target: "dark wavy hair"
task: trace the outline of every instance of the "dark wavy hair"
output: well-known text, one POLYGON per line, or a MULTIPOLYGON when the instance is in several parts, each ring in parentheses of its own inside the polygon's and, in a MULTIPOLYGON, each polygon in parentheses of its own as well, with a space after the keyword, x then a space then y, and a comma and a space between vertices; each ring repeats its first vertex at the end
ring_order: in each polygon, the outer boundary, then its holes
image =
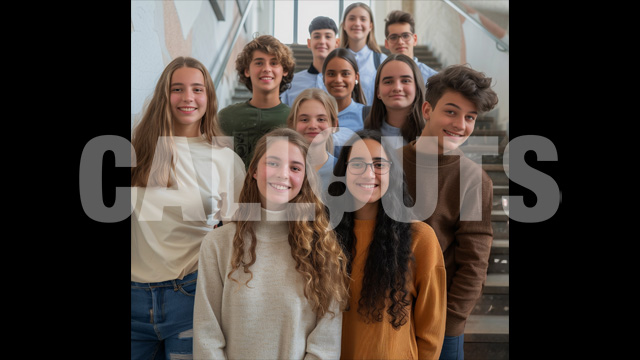
POLYGON ((426 87, 425 100, 429 102, 432 108, 435 108, 438 101, 446 91, 454 91, 460 93, 477 107, 480 113, 484 113, 492 110, 498 104, 498 96, 491 88, 492 78, 486 77, 484 73, 475 70, 468 64, 457 64, 448 66, 436 74, 432 75, 429 79, 426 87))
MULTIPOLYGON (((361 139, 372 139, 382 144, 384 149, 392 163, 390 174, 389 188, 382 197, 385 204, 396 204, 399 212, 390 217, 390 209, 385 209, 381 198, 378 208, 374 233, 365 264, 362 288, 357 311, 368 321, 383 321, 385 311, 389 316, 389 321, 396 330, 407 322, 412 302, 410 297, 408 284, 412 279, 412 265, 415 261, 411 248, 412 238, 411 223, 394 220, 395 219, 411 219, 408 206, 413 203, 407 188, 405 174, 392 146, 387 145, 378 130, 366 129, 359 131, 349 139, 341 151, 334 168, 334 177, 328 191, 331 196, 327 200, 331 212, 353 199, 344 182, 337 179, 346 175, 347 164, 353 144, 361 139)), ((335 228, 336 235, 347 257, 347 270, 351 275, 352 261, 355 256, 354 212, 345 212, 335 228)))

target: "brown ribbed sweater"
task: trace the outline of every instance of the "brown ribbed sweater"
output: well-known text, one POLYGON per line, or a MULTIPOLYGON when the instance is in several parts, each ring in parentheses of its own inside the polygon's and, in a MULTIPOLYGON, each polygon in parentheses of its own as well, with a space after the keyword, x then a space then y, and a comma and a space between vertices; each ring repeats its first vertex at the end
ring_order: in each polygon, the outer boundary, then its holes
POLYGON ((407 178, 409 191, 416 202, 416 209, 420 208, 418 219, 428 224, 434 229, 443 252, 447 279, 447 315, 445 336, 457 336, 463 334, 466 321, 482 291, 486 278, 493 233, 491 221, 493 186, 491 179, 481 166, 466 157, 459 149, 444 155, 428 155, 419 153, 420 157, 416 159, 415 140, 397 151, 398 155, 403 157, 403 165, 407 178), (417 188, 416 183, 422 188, 417 188))

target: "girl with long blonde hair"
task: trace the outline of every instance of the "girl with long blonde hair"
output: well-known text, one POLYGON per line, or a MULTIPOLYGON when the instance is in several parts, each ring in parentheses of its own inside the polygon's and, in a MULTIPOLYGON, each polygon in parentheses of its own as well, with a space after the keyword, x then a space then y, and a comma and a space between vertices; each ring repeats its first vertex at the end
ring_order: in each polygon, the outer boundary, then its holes
POLYGON ((239 208, 233 221, 209 233, 204 239, 200 255, 199 279, 194 312, 194 358, 283 359, 301 359, 307 356, 336 359, 340 356, 342 313, 348 297, 347 283, 346 258, 329 225, 329 220, 323 204, 312 188, 316 175, 306 162, 308 145, 304 137, 292 129, 278 128, 267 133, 257 142, 254 155, 249 166, 239 201, 239 208))
POLYGON ((223 220, 229 220, 235 208, 244 174, 244 165, 237 155, 221 141, 217 118, 217 101, 214 86, 208 71, 199 60, 188 57, 178 57, 169 63, 160 76, 153 94, 138 125, 134 129, 132 140, 133 145, 131 179, 132 192, 131 241, 131 359, 146 359, 165 354, 192 354, 193 309, 200 245, 205 235, 223 220))

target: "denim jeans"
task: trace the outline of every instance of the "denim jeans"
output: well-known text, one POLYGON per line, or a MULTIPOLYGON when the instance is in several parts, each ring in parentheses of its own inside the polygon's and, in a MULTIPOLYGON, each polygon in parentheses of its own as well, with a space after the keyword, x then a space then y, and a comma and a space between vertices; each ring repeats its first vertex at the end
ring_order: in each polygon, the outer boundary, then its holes
POLYGON ((197 271, 186 276, 181 280, 173 280, 155 283, 143 283, 131 282, 131 359, 192 359, 193 337, 193 314, 197 275, 197 271))
POLYGON ((440 355, 439 360, 464 360, 464 334, 458 336, 446 336, 445 334, 442 350, 440 355))

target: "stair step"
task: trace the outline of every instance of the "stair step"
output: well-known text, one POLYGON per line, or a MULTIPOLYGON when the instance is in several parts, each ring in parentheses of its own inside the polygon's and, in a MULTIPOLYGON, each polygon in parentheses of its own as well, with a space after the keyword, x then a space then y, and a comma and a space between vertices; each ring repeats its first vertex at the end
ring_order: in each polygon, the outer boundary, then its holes
POLYGON ((486 360, 509 359, 509 315, 470 315, 466 323, 464 335, 464 355, 466 360, 486 360))
POLYGON ((509 186, 507 185, 494 185, 493 187, 493 191, 494 195, 498 195, 503 196, 509 195, 509 186))
POLYGON ((494 238, 489 259, 488 272, 490 274, 508 274, 509 270, 509 240, 495 240, 494 238))
POLYGON ((490 129, 494 128, 496 123, 496 119, 494 117, 488 116, 481 116, 483 117, 478 117, 475 122, 474 131, 474 133, 479 130, 490 129))
MULTIPOLYGON (((509 185, 509 179, 505 172, 505 165, 500 163, 496 164, 492 164, 482 163, 482 167, 492 179, 494 185, 509 185)), ((508 164, 506 168, 508 169, 508 164)))
POLYGON ((483 292, 485 294, 509 294, 509 274, 504 274, 488 273, 487 276, 483 292))
POLYGON ((471 313, 471 315, 490 315, 492 316, 509 315, 509 294, 482 294, 474 306, 474 308, 471 313))
POLYGON ((500 240, 496 240, 494 239, 492 243, 492 248, 491 252, 497 254, 508 254, 509 252, 509 241, 508 239, 500 240))
POLYGON ((508 222, 492 222, 493 234, 494 242, 497 238, 498 239, 500 240, 509 239, 509 229, 508 222))
POLYGON ((494 185, 493 190, 492 210, 503 210, 502 201, 502 197, 504 196, 508 196, 509 193, 508 186, 504 185, 494 185))
POLYGON ((509 341, 509 315, 470 315, 466 323, 464 334, 464 338, 465 342, 490 342, 494 343, 507 342, 509 341))
POLYGON ((509 274, 488 273, 484 288, 482 294, 475 304, 471 314, 476 315, 509 315, 509 274))
MULTIPOLYGON (((311 50, 304 44, 288 44, 293 53, 296 64, 294 72, 302 71, 308 69, 312 61, 313 56, 311 50)), ((427 45, 414 46, 414 56, 418 58, 419 61, 438 71, 442 70, 442 65, 437 58, 429 48, 427 45)), ((390 51, 384 47, 384 43, 379 46, 384 54, 389 55, 390 51)))
POLYGON ((498 209, 492 210, 491 215, 491 220, 496 222, 503 221, 507 221, 510 219, 509 218, 506 213, 501 207, 500 209, 498 209))

